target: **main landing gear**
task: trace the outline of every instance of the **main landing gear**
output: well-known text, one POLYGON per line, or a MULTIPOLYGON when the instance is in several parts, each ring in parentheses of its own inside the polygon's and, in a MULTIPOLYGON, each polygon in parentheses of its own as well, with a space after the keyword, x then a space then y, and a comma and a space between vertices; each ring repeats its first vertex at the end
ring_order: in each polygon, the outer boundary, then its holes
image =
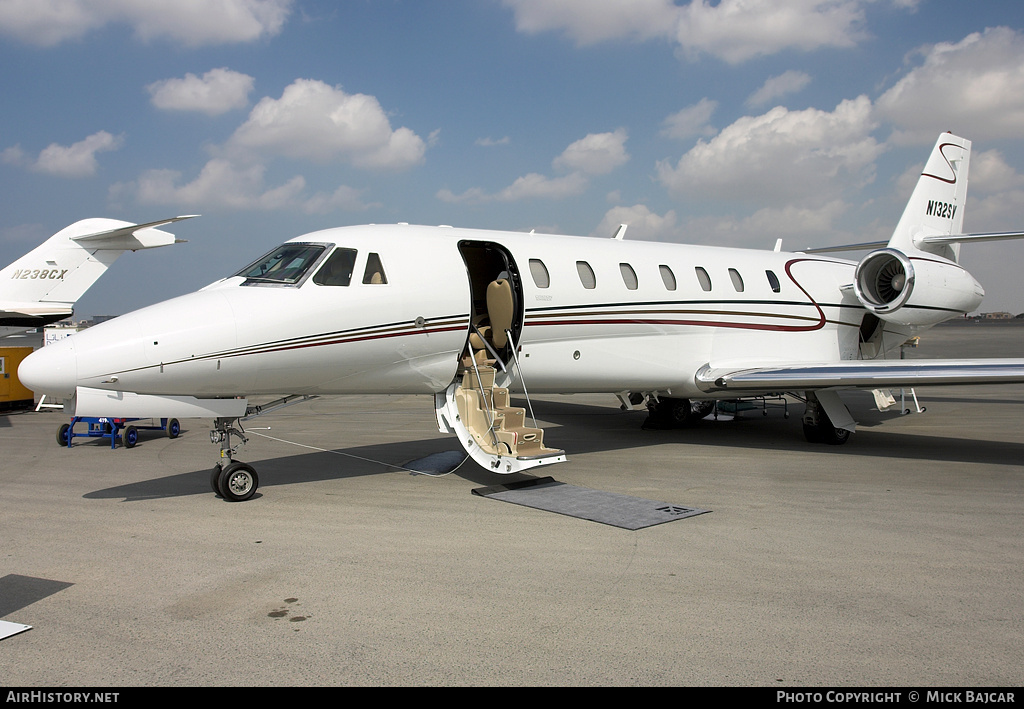
POLYGON ((262 405, 248 407, 244 418, 216 418, 210 434, 211 443, 220 444, 220 461, 212 469, 210 475, 210 485, 214 493, 228 501, 239 502, 247 500, 253 497, 259 485, 259 479, 255 469, 249 464, 234 460, 234 454, 248 441, 240 422, 283 407, 317 398, 313 395, 290 395, 262 405), (232 446, 232 437, 239 440, 232 446))
MULTIPOLYGON (((806 392, 805 397, 793 396, 806 402, 806 406, 802 419, 803 431, 807 442, 840 445, 847 443, 850 438, 854 423, 845 406, 833 391, 816 392, 806 392), (835 419, 831 418, 822 399, 826 401, 835 419)), ((652 396, 647 399, 649 415, 642 425, 644 429, 667 430, 694 426, 715 409, 716 401, 652 396)), ((643 401, 640 395, 633 394, 627 399, 633 406, 643 401)), ((751 397, 762 399, 762 406, 767 407, 764 397, 751 397)), ((763 408, 763 413, 767 415, 767 408, 763 408)), ((789 417, 787 408, 785 416, 789 417)))
POLYGON ((712 412, 715 407, 715 400, 694 400, 678 398, 660 397, 656 399, 652 396, 647 403, 649 414, 642 427, 646 429, 671 429, 692 426, 712 412))
POLYGON ((847 429, 835 427, 824 408, 813 393, 809 392, 807 396, 806 407, 802 418, 803 432, 807 441, 813 443, 824 443, 830 445, 843 445, 850 439, 851 431, 847 429))

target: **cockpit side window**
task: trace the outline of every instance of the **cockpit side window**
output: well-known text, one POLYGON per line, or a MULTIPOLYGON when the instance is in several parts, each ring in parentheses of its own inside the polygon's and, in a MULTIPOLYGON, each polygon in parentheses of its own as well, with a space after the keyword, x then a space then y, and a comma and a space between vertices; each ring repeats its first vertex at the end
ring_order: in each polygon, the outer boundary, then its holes
POLYGON ((286 243, 275 249, 262 258, 233 275, 244 277, 247 281, 286 284, 296 284, 315 263, 325 250, 326 246, 314 244, 286 243))
POLYGON ((368 254, 367 261, 362 282, 364 284, 387 284, 387 279, 379 255, 372 252, 368 254))
POLYGON ((357 253, 356 250, 345 248, 337 248, 326 261, 313 278, 314 284, 325 286, 348 286, 351 282, 357 253))

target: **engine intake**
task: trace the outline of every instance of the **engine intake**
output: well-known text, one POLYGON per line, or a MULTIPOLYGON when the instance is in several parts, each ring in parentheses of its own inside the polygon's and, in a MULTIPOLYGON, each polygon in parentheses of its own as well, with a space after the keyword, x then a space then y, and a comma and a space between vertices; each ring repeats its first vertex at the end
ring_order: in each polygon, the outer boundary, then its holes
POLYGON ((855 290, 859 299, 866 307, 877 315, 896 310, 903 306, 913 293, 915 281, 915 272, 913 264, 904 254, 894 249, 884 249, 870 254, 858 264, 855 274, 855 290))
POLYGON ((909 255, 895 249, 887 248, 870 253, 858 265, 855 272, 854 290, 862 305, 882 320, 903 325, 932 325, 976 309, 983 299, 984 291, 975 279, 959 265, 941 257, 925 253, 909 255))

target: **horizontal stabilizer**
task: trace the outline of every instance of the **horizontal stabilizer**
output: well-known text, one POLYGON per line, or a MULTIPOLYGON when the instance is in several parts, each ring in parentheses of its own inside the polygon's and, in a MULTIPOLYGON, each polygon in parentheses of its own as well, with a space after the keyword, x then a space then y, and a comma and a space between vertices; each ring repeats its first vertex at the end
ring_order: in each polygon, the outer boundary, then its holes
POLYGON ((173 396, 147 395, 82 387, 77 387, 74 410, 74 416, 122 418, 236 418, 246 415, 247 399, 201 399, 190 396, 173 396))
POLYGON ((1013 383, 1024 382, 1024 359, 986 360, 852 360, 835 363, 782 365, 744 369, 714 368, 707 364, 696 373, 695 382, 702 391, 775 392, 829 388, 908 388, 923 386, 1013 383))
MULTIPOLYGON (((951 234, 941 234, 915 237, 914 241, 916 245, 928 244, 933 245, 946 245, 1017 239, 1024 239, 1024 232, 993 232, 989 233, 951 234)), ((801 249, 800 253, 827 253, 849 251, 875 250, 887 247, 888 241, 876 241, 863 243, 801 249)))
POLYGON ((88 248, 127 250, 135 250, 170 245, 177 242, 173 234, 161 231, 155 228, 161 226, 183 220, 193 218, 200 215, 185 215, 143 224, 131 225, 70 237, 73 241, 77 242, 88 248))
POLYGON ((73 314, 73 303, 51 303, 29 302, 20 303, 14 302, 4 302, 0 308, 0 319, 10 317, 46 318, 57 315, 68 317, 73 314))

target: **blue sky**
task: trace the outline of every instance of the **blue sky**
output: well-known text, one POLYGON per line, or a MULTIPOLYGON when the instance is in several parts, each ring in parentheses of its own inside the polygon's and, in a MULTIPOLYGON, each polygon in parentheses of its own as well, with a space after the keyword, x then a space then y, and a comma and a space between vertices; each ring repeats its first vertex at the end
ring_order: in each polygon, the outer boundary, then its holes
MULTIPOLYGON (((186 244, 123 256, 79 303, 78 315, 116 314, 190 291, 236 270, 279 242, 315 229, 359 223, 405 222, 610 236, 619 223, 629 223, 628 238, 772 249, 777 237, 790 249, 888 238, 936 136, 947 129, 974 141, 966 231, 1024 229, 1024 3, 939 0, 352 0, 0 0, 0 191, 0 263, 7 264, 74 220, 99 216, 142 222, 180 214, 203 214, 172 229, 186 244)), ((1024 311, 1018 264, 1024 261, 1024 242, 965 248, 962 260, 989 292, 981 310, 1024 311)))

